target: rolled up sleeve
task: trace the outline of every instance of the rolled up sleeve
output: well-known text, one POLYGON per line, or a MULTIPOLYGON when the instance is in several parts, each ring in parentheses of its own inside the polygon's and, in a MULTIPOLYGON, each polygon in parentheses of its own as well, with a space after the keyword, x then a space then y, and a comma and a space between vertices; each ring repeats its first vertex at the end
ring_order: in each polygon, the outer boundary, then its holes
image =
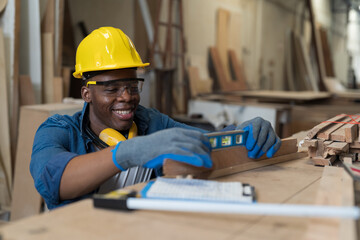
POLYGON ((52 209, 60 204, 59 189, 62 175, 66 166, 70 160, 79 155, 79 154, 70 151, 70 137, 76 137, 75 135, 70 136, 71 132, 68 125, 64 122, 59 121, 55 118, 48 120, 40 126, 35 135, 32 154, 31 158, 30 169, 31 174, 34 180, 34 183, 37 190, 44 199, 49 209, 52 209))

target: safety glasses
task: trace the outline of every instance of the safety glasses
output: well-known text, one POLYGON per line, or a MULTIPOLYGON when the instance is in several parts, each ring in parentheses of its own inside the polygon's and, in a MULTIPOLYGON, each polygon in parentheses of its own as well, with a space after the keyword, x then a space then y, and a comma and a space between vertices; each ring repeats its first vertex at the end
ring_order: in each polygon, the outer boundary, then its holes
POLYGON ((143 84, 144 83, 144 79, 140 78, 127 78, 125 79, 119 79, 107 81, 89 81, 87 82, 86 87, 90 85, 96 85, 101 86, 101 90, 103 91, 104 95, 106 95, 110 97, 115 96, 120 96, 124 93, 125 89, 131 95, 137 94, 141 93, 143 84))

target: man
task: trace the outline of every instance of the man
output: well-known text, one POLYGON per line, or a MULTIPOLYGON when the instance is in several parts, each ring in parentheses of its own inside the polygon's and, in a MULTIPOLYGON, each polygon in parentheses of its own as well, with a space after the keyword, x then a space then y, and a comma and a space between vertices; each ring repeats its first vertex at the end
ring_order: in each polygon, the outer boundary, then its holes
MULTIPOLYGON (((213 165, 210 156, 211 146, 203 130, 179 123, 153 109, 148 109, 139 105, 141 91, 143 79, 138 79, 136 73, 137 68, 149 65, 141 60, 132 42, 120 29, 109 27, 103 27, 93 31, 79 44, 76 55, 75 78, 81 78, 84 84, 81 90, 82 97, 85 102, 83 110, 71 116, 54 115, 46 120, 39 128, 35 136, 30 169, 36 187, 50 209, 84 198, 97 191, 109 181, 114 180, 116 175, 130 168, 138 166, 159 170, 165 158, 183 162, 196 166, 209 168, 213 165), (98 136, 106 128, 116 129, 125 138, 116 145, 108 147, 98 136)), ((265 153, 270 157, 278 150, 281 142, 274 132, 269 122, 260 118, 256 118, 237 127, 249 131, 249 135, 246 146, 249 150, 249 156, 255 158, 259 157, 265 153)))

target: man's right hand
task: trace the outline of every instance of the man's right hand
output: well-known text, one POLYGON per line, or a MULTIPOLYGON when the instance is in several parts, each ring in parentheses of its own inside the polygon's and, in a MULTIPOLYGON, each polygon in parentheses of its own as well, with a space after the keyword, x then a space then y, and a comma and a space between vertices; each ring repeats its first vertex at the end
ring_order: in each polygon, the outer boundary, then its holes
POLYGON ((113 151, 113 160, 116 166, 121 170, 125 170, 131 167, 138 166, 159 169, 163 164, 164 159, 170 159, 199 167, 212 167, 212 162, 210 156, 211 147, 208 138, 198 131, 179 128, 169 128, 171 129, 162 130, 146 136, 141 136, 118 143, 113 151))

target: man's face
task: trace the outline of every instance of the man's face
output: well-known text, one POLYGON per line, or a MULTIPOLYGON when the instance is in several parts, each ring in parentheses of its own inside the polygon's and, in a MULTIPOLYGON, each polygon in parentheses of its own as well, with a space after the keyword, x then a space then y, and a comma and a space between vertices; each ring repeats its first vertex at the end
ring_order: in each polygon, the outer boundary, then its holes
POLYGON ((123 79, 123 81, 116 81, 115 84, 107 85, 97 85, 89 84, 88 87, 82 87, 82 96, 85 101, 89 103, 90 107, 89 117, 90 119, 90 128, 98 135, 104 128, 112 128, 118 131, 124 131, 131 128, 135 112, 140 100, 140 96, 139 93, 134 93, 130 94, 127 89, 121 93, 118 89, 125 84, 134 85, 134 80, 129 81, 124 80, 130 78, 136 78, 136 69, 118 69, 120 70, 107 71, 88 80, 90 81, 105 82, 113 80, 123 79))

